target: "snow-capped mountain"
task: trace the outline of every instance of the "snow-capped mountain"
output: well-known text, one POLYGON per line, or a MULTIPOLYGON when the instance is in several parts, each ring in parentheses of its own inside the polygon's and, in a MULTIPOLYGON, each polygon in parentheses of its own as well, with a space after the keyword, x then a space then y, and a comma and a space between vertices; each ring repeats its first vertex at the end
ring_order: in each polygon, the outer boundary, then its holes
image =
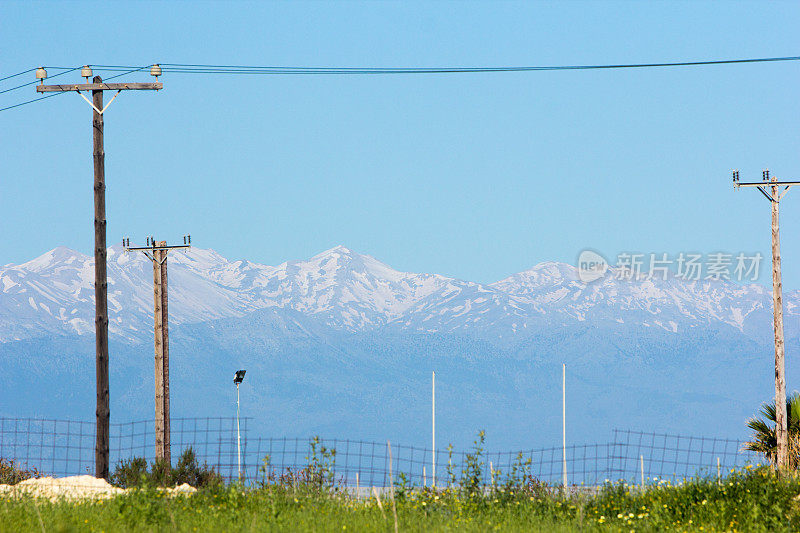
MULTIPOLYGON (((286 262, 274 267, 245 261, 229 261, 212 250, 194 248, 186 252, 172 252, 169 261, 170 324, 176 325, 205 322, 225 318, 243 317, 257 310, 271 308, 295 311, 337 331, 360 332, 382 329, 430 333, 472 332, 488 338, 532 334, 539 329, 588 322, 596 324, 615 323, 684 332, 693 327, 730 327, 749 335, 767 335, 771 309, 770 291, 758 284, 744 285, 723 281, 684 281, 679 279, 619 280, 613 267, 600 279, 588 284, 579 281, 575 267, 561 263, 547 262, 489 285, 455 279, 440 275, 399 272, 372 257, 338 246, 305 260, 286 262)), ((27 263, 0 267, 0 341, 13 341, 49 335, 87 334, 93 332, 93 258, 60 246, 27 263)), ((152 316, 152 270, 150 261, 141 254, 125 253, 118 247, 108 249, 110 333, 129 342, 149 341, 152 316)), ((796 329, 798 292, 786 294, 787 327, 796 329)))
MULTIPOLYGON (((582 413, 569 438, 600 441, 613 426, 714 436, 742 436, 745 421, 773 391, 771 293, 766 287, 723 281, 684 281, 676 278, 623 280, 615 267, 589 285, 580 281, 575 267, 549 261, 489 285, 440 275, 400 272, 371 257, 338 246, 307 259, 270 266, 226 259, 212 250, 197 248, 169 255, 171 385, 174 416, 230 415, 232 371, 248 368, 245 395, 254 430, 269 436, 321 435, 381 439, 393 435, 408 443, 427 443, 429 374, 436 369, 443 438, 467 444, 478 428, 486 428, 492 443, 519 446, 550 445, 560 437, 561 362, 568 364, 568 413, 582 413)), ((26 263, 0 267, 0 415, 91 419, 94 415, 94 258, 59 247, 26 263)), ((153 323, 152 266, 148 258, 112 247, 108 256, 112 411, 117 422, 152 417, 153 323)), ((784 293, 788 388, 797 388, 800 366, 796 365, 800 292, 784 293)))

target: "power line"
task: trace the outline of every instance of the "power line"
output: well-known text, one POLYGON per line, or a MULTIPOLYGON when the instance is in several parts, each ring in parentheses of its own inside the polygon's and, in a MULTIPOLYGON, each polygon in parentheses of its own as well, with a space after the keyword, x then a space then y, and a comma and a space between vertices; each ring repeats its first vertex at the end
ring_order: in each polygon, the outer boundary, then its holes
MULTIPOLYGON (((527 72, 575 70, 603 70, 680 67, 800 61, 800 56, 784 56, 778 57, 668 62, 617 64, 532 66, 484 67, 308 67, 198 64, 161 63, 163 73, 191 74, 262 75, 360 75, 425 74, 527 72)), ((148 68, 128 65, 92 65, 97 71, 123 72, 107 79, 111 79, 148 68)), ((60 93, 42 97, 1 108, 1 112, 42 100, 60 93)), ((76 70, 81 67, 48 67, 66 70, 52 77, 76 70)), ((34 84, 36 81, 1 91, 0 94, 34 84)), ((31 69, 0 79, 0 81, 31 72, 36 69, 31 69)))
POLYGON ((32 68, 15 74, 6 76, 2 78, 0 78, 0 82, 9 79, 28 73, 32 72, 36 70, 36 68, 32 68))
MULTIPOLYGON (((0 91, 0 95, 1 94, 18 89, 39 83, 39 80, 36 80, 26 83, 7 89, 0 91)), ((82 67, 73 67, 75 68, 70 68, 54 75, 49 77, 52 78, 77 70, 82 67)))
POLYGON ((13 105, 2 108, 0 108, 0 112, 16 108, 25 105, 45 99, 60 95, 65 93, 55 93, 37 98, 26 101, 13 105))
MULTIPOLYGON (((2 108, 0 108, 0 112, 12 109, 58 95, 64 93, 54 93, 52 94, 29 100, 16 104, 2 108)), ((52 76, 53 78, 69 72, 73 72, 81 67, 49 67, 52 68, 64 68, 65 70, 52 76)), ((34 81, 1 91, 0 94, 24 87, 37 83, 38 79, 34 81)), ((35 68, 4 78, 7 79, 36 70, 35 68)))
POLYGON ((712 60, 651 63, 578 65, 485 67, 307 67, 228 65, 192 64, 177 64, 161 63, 163 72, 209 74, 422 74, 467 73, 524 72, 539 71, 647 68, 690 66, 702 66, 732 64, 777 62, 796 61, 800 60, 800 56, 787 56, 781 57, 712 60))
MULTIPOLYGON (((233 65, 166 63, 160 64, 164 72, 204 74, 381 74, 403 74, 407 73, 422 74, 455 73, 527 72, 536 71, 618 69, 641 68, 655 68, 689 66, 697 66, 796 61, 800 60, 800 56, 783 56, 779 57, 666 62, 568 65, 522 66, 458 67, 343 67, 256 65, 233 65)), ((141 68, 131 65, 89 65, 97 71, 124 71, 141 68)), ((29 70, 0 79, 0 81, 29 72, 36 69, 29 70)), ((48 67, 47 68, 68 69, 71 67, 48 67)))

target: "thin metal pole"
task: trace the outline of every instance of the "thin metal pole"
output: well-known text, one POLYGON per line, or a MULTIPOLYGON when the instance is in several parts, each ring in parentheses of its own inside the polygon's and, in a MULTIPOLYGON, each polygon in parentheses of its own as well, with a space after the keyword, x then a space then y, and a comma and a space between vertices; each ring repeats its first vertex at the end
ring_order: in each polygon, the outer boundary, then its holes
POLYGON ((644 472, 644 468, 643 455, 640 455, 641 478, 641 486, 644 487, 645 483, 644 472))
POLYGON ((565 489, 568 483, 567 470, 566 447, 566 365, 562 363, 562 451, 563 473, 563 485, 565 489))
POLYGON ((432 373, 432 458, 432 487, 435 488, 436 486, 436 442, 435 435, 436 437, 435 426, 435 417, 436 413, 435 404, 435 370, 432 373))
POLYGON ((394 527, 395 533, 398 533, 398 522, 396 508, 393 479, 392 458, 392 454, 390 441, 387 441, 388 454, 389 462, 389 474, 390 492, 392 503, 392 507, 394 519, 394 527))
POLYGON ((240 483, 241 481, 241 457, 240 434, 240 421, 239 423, 240 408, 239 383, 236 384, 237 392, 237 455, 238 473, 238 477, 240 483))

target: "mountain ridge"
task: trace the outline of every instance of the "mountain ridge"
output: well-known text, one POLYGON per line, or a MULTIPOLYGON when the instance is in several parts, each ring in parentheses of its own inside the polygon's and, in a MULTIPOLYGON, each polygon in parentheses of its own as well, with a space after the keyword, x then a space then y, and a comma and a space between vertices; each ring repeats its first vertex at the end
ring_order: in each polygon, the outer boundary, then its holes
MULTIPOLYGON (((343 332, 379 330, 435 333, 461 331, 492 337, 522 335, 549 327, 563 327, 576 322, 629 323, 676 332, 707 324, 733 327, 748 336, 762 338, 770 332, 764 327, 771 318, 771 292, 761 285, 708 280, 686 281, 675 278, 627 280, 617 279, 617 270, 612 266, 603 278, 587 284, 580 280, 575 266, 550 260, 492 283, 486 284, 435 274, 399 271, 372 257, 339 245, 304 260, 292 260, 273 266, 242 260, 231 261, 211 249, 194 248, 170 253, 170 322, 176 325, 242 317, 262 308, 291 309, 343 332)), ((90 334, 93 330, 93 258, 66 247, 57 247, 25 263, 0 266, 0 342, 57 334, 90 334)), ((149 260, 137 253, 125 254, 118 245, 108 250, 110 333, 127 342, 148 342, 152 312, 152 277, 149 260)), ((795 332, 800 311, 800 293, 793 291, 785 293, 787 328, 795 332)))

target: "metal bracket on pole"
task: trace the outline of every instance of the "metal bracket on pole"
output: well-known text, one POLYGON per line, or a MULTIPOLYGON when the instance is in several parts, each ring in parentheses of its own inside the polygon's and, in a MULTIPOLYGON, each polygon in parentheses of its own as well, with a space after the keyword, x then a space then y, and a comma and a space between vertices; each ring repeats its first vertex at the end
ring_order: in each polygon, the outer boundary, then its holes
POLYGON ((771 193, 766 192, 766 191, 763 187, 759 186, 757 188, 769 201, 774 202, 778 201, 771 194, 771 193))
POLYGON ((102 115, 107 109, 114 100, 120 93, 121 88, 108 102, 103 108, 102 110, 98 109, 86 96, 81 93, 81 91, 77 91, 78 94, 94 109, 97 113, 102 115))

